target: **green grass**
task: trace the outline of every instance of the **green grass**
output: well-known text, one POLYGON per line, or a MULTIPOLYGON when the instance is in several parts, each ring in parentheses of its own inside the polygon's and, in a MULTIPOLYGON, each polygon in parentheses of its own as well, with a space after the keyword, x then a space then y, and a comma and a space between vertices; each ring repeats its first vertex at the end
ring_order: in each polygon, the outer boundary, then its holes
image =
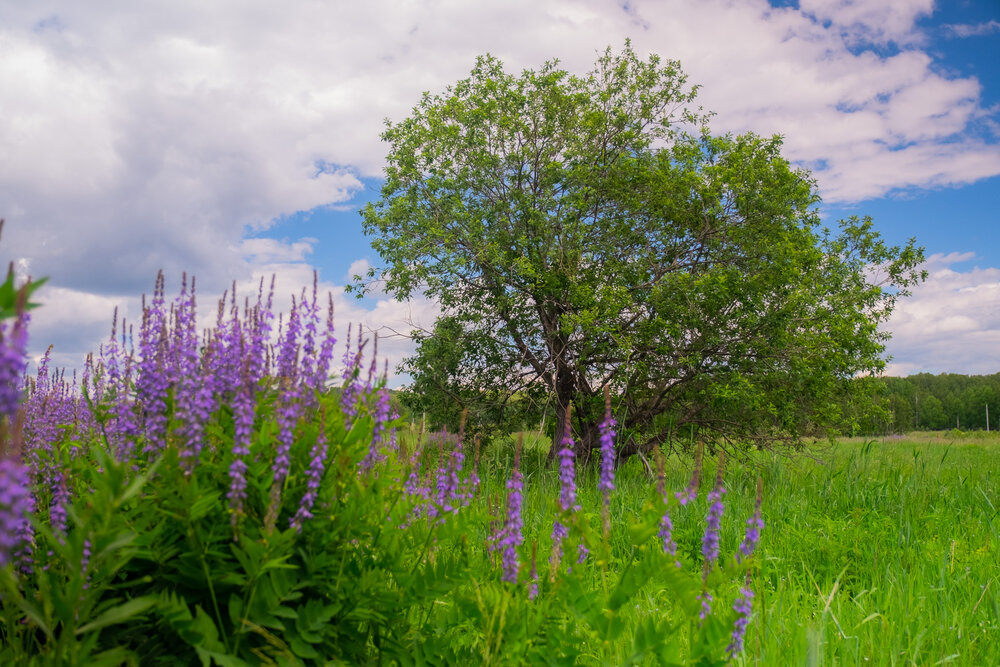
MULTIPOLYGON (((766 523, 754 571, 755 611, 740 664, 819 665, 1000 665, 1000 554, 997 529, 1000 500, 1000 436, 982 434, 943 433, 872 441, 854 440, 813 446, 804 457, 757 456, 756 467, 727 470, 722 553, 733 553, 742 538, 743 522, 752 512, 757 474, 763 476, 765 492, 763 512, 766 523)), ((557 479, 543 466, 547 441, 530 439, 525 452, 525 533, 542 535, 547 530, 551 500, 557 494, 557 479)), ((647 498, 655 478, 635 459, 619 470, 612 508, 612 545, 647 498)), ((698 504, 674 517, 680 550, 695 558, 700 548, 705 505, 703 494, 698 504)), ((499 473, 484 475, 486 497, 503 498, 502 485, 512 450, 507 442, 484 456, 484 467, 499 473)), ((588 470, 580 481, 581 504, 599 526, 596 472, 588 470)), ((667 482, 669 490, 683 489, 690 475, 690 462, 673 457, 668 461, 667 482)), ((707 457, 705 479, 712 479, 714 463, 707 457)), ((649 607, 635 610, 637 617, 660 611, 649 607)), ((663 604, 651 598, 647 605, 663 604)))

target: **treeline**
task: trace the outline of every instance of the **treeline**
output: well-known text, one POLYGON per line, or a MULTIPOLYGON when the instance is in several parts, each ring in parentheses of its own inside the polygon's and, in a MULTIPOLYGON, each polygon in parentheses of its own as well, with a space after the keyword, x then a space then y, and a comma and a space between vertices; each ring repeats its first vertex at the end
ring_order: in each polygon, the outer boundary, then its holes
POLYGON ((965 375, 948 373, 937 375, 923 373, 905 377, 888 377, 880 379, 877 394, 881 409, 873 412, 860 423, 861 430, 868 434, 901 433, 916 430, 940 430, 954 428, 965 430, 1000 430, 1000 373, 989 375, 965 375))

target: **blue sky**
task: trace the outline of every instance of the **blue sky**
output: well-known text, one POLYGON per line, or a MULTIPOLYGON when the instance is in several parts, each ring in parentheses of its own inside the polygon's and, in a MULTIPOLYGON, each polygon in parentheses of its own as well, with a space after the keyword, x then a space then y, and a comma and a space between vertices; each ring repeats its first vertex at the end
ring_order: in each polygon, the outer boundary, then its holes
POLYGON ((413 348, 402 332, 432 324, 437 306, 423 299, 401 304, 382 295, 359 303, 341 292, 350 271, 379 261, 361 233, 357 208, 378 195, 385 148, 378 139, 384 118, 402 119, 425 90, 437 92, 467 74, 476 55, 489 51, 515 71, 557 56, 570 71, 588 70, 597 51, 630 38, 637 51, 680 60, 718 132, 780 133, 787 158, 812 170, 823 198, 822 214, 829 223, 849 215, 870 215, 889 242, 902 243, 913 235, 926 249, 930 279, 902 304, 889 324, 893 373, 934 372, 992 373, 1000 371, 1000 70, 1000 4, 992 0, 801 0, 794 2, 755 0, 513 0, 445 4, 380 0, 363 3, 164 2, 139 3, 0 0, 0 215, 8 219, 0 249, 25 274, 50 276, 34 318, 32 345, 35 355, 54 342, 57 362, 72 368, 107 335, 113 307, 137 320, 140 294, 149 290, 160 267, 175 287, 183 270, 197 275, 206 304, 234 281, 245 291, 264 275, 277 274, 282 295, 297 291, 318 269, 324 287, 334 292, 341 326, 352 320, 384 335, 380 347, 394 364, 413 348))

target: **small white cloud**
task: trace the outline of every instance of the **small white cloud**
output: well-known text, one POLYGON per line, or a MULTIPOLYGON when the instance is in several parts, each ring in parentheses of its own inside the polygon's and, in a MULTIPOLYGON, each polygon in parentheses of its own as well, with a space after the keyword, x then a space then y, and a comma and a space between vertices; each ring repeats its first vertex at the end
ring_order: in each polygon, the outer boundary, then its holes
POLYGON ((365 276, 365 275, 371 266, 367 258, 361 258, 351 263, 347 272, 347 280, 353 280, 354 276, 365 276))
POLYGON ((294 242, 281 241, 269 238, 258 238, 244 239, 240 244, 240 251, 242 256, 252 263, 257 265, 264 264, 305 261, 312 252, 317 239, 307 237, 294 242))
POLYGON ((996 32, 1000 32, 1000 21, 993 20, 976 24, 951 24, 943 25, 942 28, 946 36, 953 37, 962 38, 988 35, 996 32))

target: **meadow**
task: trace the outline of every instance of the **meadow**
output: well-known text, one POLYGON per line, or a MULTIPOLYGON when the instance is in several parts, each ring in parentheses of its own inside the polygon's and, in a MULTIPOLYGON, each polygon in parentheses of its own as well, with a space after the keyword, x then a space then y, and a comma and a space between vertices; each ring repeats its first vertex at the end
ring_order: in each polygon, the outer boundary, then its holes
MULTIPOLYGON (((812 443, 793 457, 755 451, 742 461, 721 462, 708 447, 697 465, 694 443, 672 443, 688 454, 581 467, 573 459, 572 432, 562 436, 558 467, 544 465, 550 441, 529 433, 498 438, 487 448, 458 434, 412 428, 397 417, 372 341, 354 336, 339 369, 333 369, 334 321, 315 291, 299 295, 291 312, 277 317, 265 288, 241 302, 233 294, 221 303, 215 327, 196 331, 194 285, 169 302, 159 281, 132 342, 122 324, 77 380, 43 364, 5 406, 0 475, 0 664, 87 664, 318 665, 369 664, 1000 664, 1000 594, 997 580, 998 438, 956 433, 933 437, 812 443)), ((22 312, 2 330, 5 349, 16 351, 27 321, 22 312)), ((610 412, 603 427, 604 463, 616 440, 610 412)))

